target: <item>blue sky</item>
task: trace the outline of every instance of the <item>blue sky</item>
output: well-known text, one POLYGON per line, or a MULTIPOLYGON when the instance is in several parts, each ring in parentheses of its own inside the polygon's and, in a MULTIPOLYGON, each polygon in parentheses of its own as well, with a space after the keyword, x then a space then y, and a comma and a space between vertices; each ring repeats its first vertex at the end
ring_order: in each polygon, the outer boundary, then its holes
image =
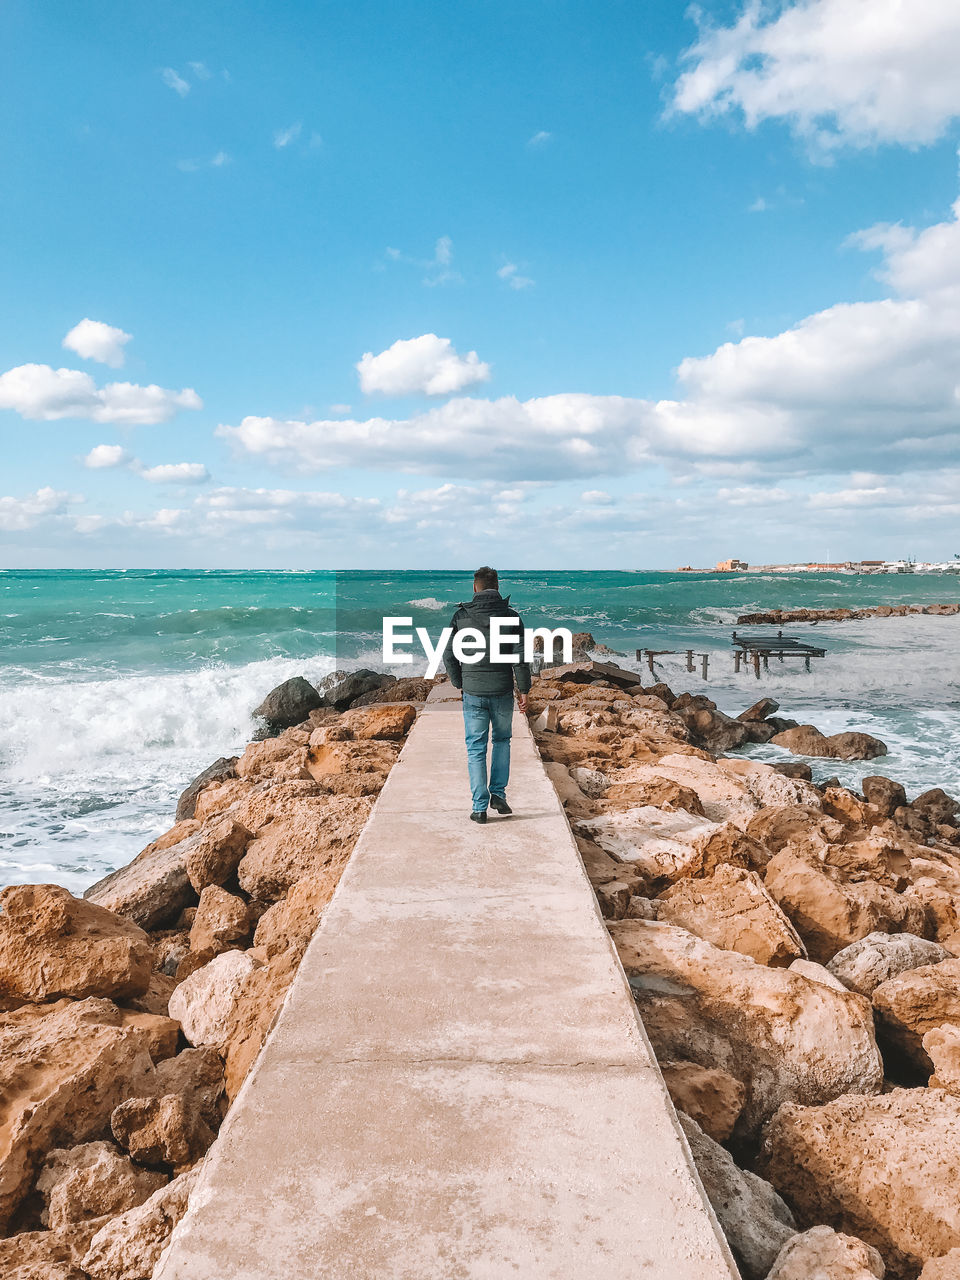
POLYGON ((0 311, 0 562, 12 566, 458 566, 485 558, 524 567, 670 567, 737 555, 753 560, 951 554, 960 548, 957 453, 960 370, 960 233, 957 229, 960 17, 952 0, 811 0, 767 6, 704 3, 699 20, 668 0, 288 3, 6 3, 0 11, 0 69, 5 87, 0 202, 3 307, 0 311))

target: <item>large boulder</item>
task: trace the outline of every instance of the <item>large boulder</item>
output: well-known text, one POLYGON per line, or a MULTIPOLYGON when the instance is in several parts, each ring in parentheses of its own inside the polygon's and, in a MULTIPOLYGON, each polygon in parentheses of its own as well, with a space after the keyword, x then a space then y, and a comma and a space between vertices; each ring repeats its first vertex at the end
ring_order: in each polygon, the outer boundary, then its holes
MULTIPOLYGON (((81 1261, 93 1236, 104 1224, 103 1218, 86 1223, 74 1223, 65 1231, 38 1230, 22 1232, 0 1240, 0 1274, 7 1280, 89 1280, 88 1273, 81 1269, 81 1261)), ((104 1276, 103 1280, 113 1280, 104 1276)))
POLYGON ((169 1019, 123 1012, 108 1000, 91 998, 77 1002, 65 1000, 48 1005, 25 1005, 11 1013, 0 1015, 0 1092, 4 1105, 4 1123, 0 1132, 0 1231, 5 1227, 31 1184, 44 1156, 50 1149, 85 1142, 101 1135, 114 1108, 127 1096, 152 1092, 155 1074, 152 1056, 165 1044, 171 1054, 176 1044, 157 1032, 172 1024, 169 1019))
POLYGON ((405 737, 415 722, 417 713, 415 707, 409 703, 391 703, 358 708, 345 712, 341 719, 340 727, 349 730, 354 738, 362 741, 376 739, 399 740, 405 737))
POLYGON ((322 874, 328 867, 344 866, 373 806, 368 796, 358 797, 330 795, 317 802, 290 802, 282 814, 259 831, 249 846, 237 869, 240 887, 254 899, 269 902, 277 901, 299 880, 306 876, 322 874))
POLYGON ((679 716, 696 744, 718 753, 741 746, 750 737, 747 725, 743 721, 734 718, 719 710, 711 700, 702 695, 680 695, 671 710, 679 716))
POLYGON ((842 949, 872 933, 924 927, 925 913, 922 902, 914 897, 901 894, 871 879, 850 883, 839 869, 823 863, 814 853, 785 847, 770 860, 764 874, 766 888, 789 918, 806 945, 810 958, 825 965, 842 949))
POLYGON ((165 1094, 154 1098, 131 1098, 120 1104, 112 1113, 110 1122, 113 1135, 139 1165, 172 1166, 177 1173, 190 1167, 202 1157, 213 1141, 214 1133, 189 1098, 181 1094, 165 1094))
POLYGON ((192 1045, 219 1048, 226 1042, 230 1018, 246 979, 258 966, 257 960, 248 954, 237 950, 231 950, 217 956, 201 968, 195 971, 174 989, 169 1002, 170 1015, 180 1022, 185 1036, 192 1045))
POLYGON ((948 1251, 947 1255, 927 1260, 917 1280, 960 1280, 960 1247, 948 1251))
POLYGON ((779 1253, 769 1274, 767 1280, 835 1280, 883 1280, 885 1269, 882 1257, 873 1247, 854 1237, 836 1232, 831 1227, 820 1225, 791 1237, 779 1253))
POLYGON ((870 804, 876 807, 883 818, 891 818, 898 808, 906 805, 907 801, 905 789, 901 784, 881 775, 872 775, 862 778, 861 785, 864 799, 870 804))
POLYGON ((880 740, 863 732, 849 731, 826 736, 812 725, 801 725, 776 734, 771 740, 774 745, 781 746, 795 754, 818 758, 834 758, 846 760, 868 760, 887 754, 887 746, 880 740))
POLYGON ((140 1168, 108 1142, 97 1141, 68 1148, 53 1149, 47 1156, 36 1182, 36 1189, 44 1200, 41 1221, 52 1230, 66 1230, 72 1224, 123 1212, 140 1204, 168 1181, 166 1174, 140 1168))
POLYGON ((649 806, 619 811, 611 811, 595 817, 583 818, 576 823, 577 832, 586 836, 602 849, 630 865, 627 869, 642 877, 652 892, 657 892, 680 879, 697 874, 703 862, 703 856, 698 847, 698 837, 705 836, 715 830, 715 824, 683 810, 671 812, 649 806))
POLYGON ((367 694, 393 684, 397 681, 394 676, 366 669, 360 669, 353 671, 335 671, 321 681, 319 687, 322 699, 322 705, 340 711, 345 711, 360 698, 367 694))
POLYGON ((305 947, 318 926, 323 909, 329 903, 339 879, 339 871, 329 871, 297 881, 283 899, 273 904, 258 920, 253 944, 269 958, 284 951, 291 946, 305 947))
POLYGON ((830 961, 827 967, 847 988, 870 998, 881 984, 909 970, 931 965, 951 958, 951 953, 938 944, 910 933, 890 934, 876 931, 840 950, 830 961))
POLYGON ((742 1083, 725 1071, 688 1061, 660 1062, 661 1071, 675 1107, 696 1121, 706 1134, 717 1142, 726 1141, 732 1134, 745 1100, 745 1090, 742 1083))
POLYGON ((65 889, 55 885, 17 885, 0 892, 0 1005, 10 1008, 29 1001, 44 1002, 67 996, 80 999, 90 996, 115 997, 122 1000, 142 995, 147 990, 153 965, 153 951, 147 935, 134 922, 92 903, 76 898, 65 889))
POLYGON ((960 802, 951 797, 941 788, 933 788, 918 796, 912 803, 910 807, 915 811, 920 812, 933 824, 950 824, 960 811, 960 802))
POLYGON ((189 1196, 196 1183, 199 1173, 198 1168, 182 1174, 157 1191, 142 1204, 110 1220, 93 1237, 81 1263, 83 1270, 91 1280, 149 1280, 174 1228, 187 1209, 189 1196))
POLYGON ((237 756, 220 758, 204 770, 191 781, 179 797, 175 818, 177 823, 194 817, 198 796, 208 785, 236 777, 237 756))
POLYGON ((129 864, 109 874, 85 891, 84 898, 132 920, 146 930, 153 930, 172 924, 186 907, 194 905, 197 899, 186 872, 186 859, 191 849, 201 839, 199 824, 191 820, 178 824, 163 836, 149 845, 129 864))
POLYGON ((788 965, 795 959, 806 956, 806 950, 798 934, 765 888, 756 872, 721 864, 708 879, 684 879, 664 891, 658 899, 658 920, 684 928, 718 947, 739 952, 765 965, 788 965))
POLYGON ((642 1019, 660 1061, 683 1059, 721 1069, 742 1082, 747 1094, 735 1135, 750 1138, 784 1101, 821 1102, 848 1092, 876 1093, 882 1085, 882 1064, 874 1037, 870 1003, 856 994, 836 991, 787 969, 766 967, 736 952, 720 950, 680 928, 653 921, 626 919, 608 925, 633 990, 642 1019))
POLYGON ((875 1246, 883 1256, 889 1275, 897 1280, 914 1280, 925 1259, 938 1257, 960 1246, 960 1198, 956 1193, 956 1170, 960 1161, 960 1099, 935 1089, 897 1089, 878 1097, 846 1096, 821 1106, 784 1105, 766 1128, 759 1167, 792 1207, 802 1226, 828 1223, 875 1246))
POLYGON ((323 698, 316 688, 300 675, 289 679, 270 691, 252 713, 253 717, 262 724, 262 731, 265 736, 273 736, 292 726, 306 721, 312 711, 323 705, 323 698))
POLYGON ((785 1242, 796 1234, 796 1225, 789 1208, 771 1185, 751 1172, 740 1169, 726 1150, 701 1130, 693 1119, 681 1112, 679 1118, 705 1191, 745 1280, 763 1280, 785 1242))
POLYGON ((209 885, 223 885, 235 872, 253 835, 248 829, 227 814, 205 824, 185 850, 184 863, 186 874, 195 892, 199 894, 209 885))
POLYGON ((941 962, 911 969, 881 983, 873 992, 873 1003, 877 1014, 879 1030, 883 1038, 917 1065, 929 1072, 933 1065, 922 1044, 925 1033, 947 1024, 960 1028, 960 959, 952 958, 941 962))
POLYGON ((234 948, 241 948, 249 945, 255 922, 250 906, 244 899, 216 885, 209 885, 202 891, 190 931, 189 944, 192 951, 217 953, 234 948))

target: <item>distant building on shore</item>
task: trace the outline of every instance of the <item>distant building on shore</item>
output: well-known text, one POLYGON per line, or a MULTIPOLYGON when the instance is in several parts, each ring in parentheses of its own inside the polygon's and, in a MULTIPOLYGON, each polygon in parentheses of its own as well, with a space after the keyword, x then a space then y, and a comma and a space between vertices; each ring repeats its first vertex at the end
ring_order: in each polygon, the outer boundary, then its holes
POLYGON ((745 570, 749 568, 748 562, 735 558, 731 558, 717 563, 715 567, 715 572, 731 572, 745 570))

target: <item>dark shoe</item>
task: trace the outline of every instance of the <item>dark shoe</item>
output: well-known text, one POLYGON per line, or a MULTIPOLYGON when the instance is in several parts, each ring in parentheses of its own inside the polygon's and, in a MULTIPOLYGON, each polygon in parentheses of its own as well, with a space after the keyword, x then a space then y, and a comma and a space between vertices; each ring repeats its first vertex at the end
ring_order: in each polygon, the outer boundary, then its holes
POLYGON ((487 813, 484 809, 483 811, 472 811, 470 815, 470 820, 484 825, 487 821, 487 813))
POLYGON ((513 812, 511 808, 504 797, 499 796, 492 794, 490 801, 490 806, 498 813, 502 815, 509 815, 513 812))

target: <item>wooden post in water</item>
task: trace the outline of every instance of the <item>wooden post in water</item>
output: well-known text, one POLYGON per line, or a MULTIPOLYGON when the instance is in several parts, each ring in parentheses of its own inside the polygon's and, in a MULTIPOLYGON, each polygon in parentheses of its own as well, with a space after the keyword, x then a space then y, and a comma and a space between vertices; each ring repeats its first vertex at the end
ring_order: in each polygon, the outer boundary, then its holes
POLYGON ((694 671, 694 650, 686 650, 686 668, 689 673, 694 671))
POLYGON ((760 677, 760 653, 757 649, 752 652, 752 657, 755 676, 758 680, 760 677))
POLYGON ((709 657, 707 653, 701 654, 702 675, 702 679, 706 681, 708 678, 708 665, 709 657))
POLYGON ((741 669, 741 663, 743 655, 742 651, 738 650, 734 652, 735 664, 735 674, 739 673, 741 669))
POLYGON ((648 649, 646 652, 647 656, 648 666, 651 674, 655 674, 654 667, 654 651, 648 649))

